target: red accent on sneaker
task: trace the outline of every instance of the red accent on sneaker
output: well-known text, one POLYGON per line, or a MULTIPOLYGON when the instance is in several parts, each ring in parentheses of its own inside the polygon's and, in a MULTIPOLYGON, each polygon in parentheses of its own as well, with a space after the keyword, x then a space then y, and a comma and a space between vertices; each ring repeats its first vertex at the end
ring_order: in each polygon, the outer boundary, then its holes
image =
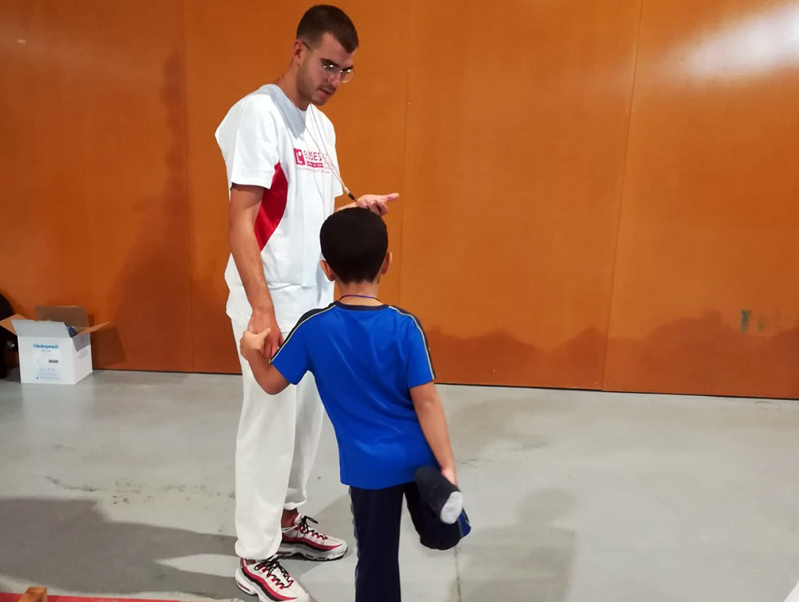
POLYGON ((288 537, 284 535, 282 539, 283 542, 291 544, 294 543, 303 545, 322 551, 326 551, 331 550, 337 547, 337 545, 325 545, 319 544, 313 541, 303 537, 288 537))
POLYGON ((258 584, 269 597, 277 601, 287 601, 296 600, 295 596, 283 594, 279 592, 293 583, 293 579, 288 577, 288 585, 285 585, 269 571, 269 580, 264 579, 259 573, 250 570, 250 565, 257 570, 268 561, 262 561, 249 565, 241 558, 241 567, 242 571, 248 579, 258 584))

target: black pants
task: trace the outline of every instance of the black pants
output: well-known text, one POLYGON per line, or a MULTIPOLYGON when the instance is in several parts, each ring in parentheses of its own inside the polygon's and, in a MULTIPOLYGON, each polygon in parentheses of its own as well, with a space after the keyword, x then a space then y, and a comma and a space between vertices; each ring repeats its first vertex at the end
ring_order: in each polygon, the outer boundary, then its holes
POLYGON ((356 568, 356 589, 355 602, 401 602, 400 575, 398 557, 403 496, 407 501, 408 509, 423 546, 433 549, 444 550, 454 547, 465 534, 462 529, 464 517, 453 525, 444 524, 421 500, 418 489, 414 481, 385 489, 369 490, 350 487, 358 560, 356 568))

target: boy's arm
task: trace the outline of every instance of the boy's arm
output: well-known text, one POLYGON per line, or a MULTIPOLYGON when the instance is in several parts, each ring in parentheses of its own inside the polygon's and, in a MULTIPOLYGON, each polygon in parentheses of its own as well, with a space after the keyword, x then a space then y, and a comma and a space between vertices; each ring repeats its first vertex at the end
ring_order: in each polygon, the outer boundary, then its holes
POLYGON ((444 412, 433 381, 425 384, 410 388, 411 398, 423 432, 427 441, 431 448, 435 457, 439 464, 443 475, 457 486, 457 481, 454 457, 452 452, 444 412))
POLYGON ((274 395, 284 390, 290 383, 269 361, 264 355, 263 350, 270 330, 268 329, 257 335, 248 331, 243 334, 240 345, 242 355, 249 363, 256 381, 268 393, 274 395))

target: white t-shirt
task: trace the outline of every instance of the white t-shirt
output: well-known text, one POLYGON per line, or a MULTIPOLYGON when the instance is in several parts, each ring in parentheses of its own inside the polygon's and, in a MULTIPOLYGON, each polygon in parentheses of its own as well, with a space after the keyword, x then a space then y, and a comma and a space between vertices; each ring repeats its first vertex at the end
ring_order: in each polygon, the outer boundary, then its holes
MULTIPOLYGON (((329 304, 333 298, 333 285, 326 278, 319 265, 321 254, 319 236, 322 223, 334 210, 334 198, 344 193, 337 177, 338 163, 335 148, 335 131, 329 119, 313 105, 303 112, 293 104, 278 86, 269 84, 246 96, 232 107, 217 129, 216 138, 226 164, 228 184, 255 185, 266 188, 255 224, 256 237, 260 248, 266 281, 272 297, 279 329, 289 331, 306 311, 329 304)), ((226 314, 237 321, 248 321, 252 311, 231 253, 225 274, 229 292, 226 314)))

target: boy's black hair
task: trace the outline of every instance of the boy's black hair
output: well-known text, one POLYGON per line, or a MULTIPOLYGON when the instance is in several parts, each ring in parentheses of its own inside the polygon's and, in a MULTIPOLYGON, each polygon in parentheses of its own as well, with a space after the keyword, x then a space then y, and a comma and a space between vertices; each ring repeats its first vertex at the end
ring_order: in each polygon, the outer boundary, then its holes
POLYGON ((388 237, 386 225, 380 217, 368 209, 360 208, 348 208, 334 213, 323 223, 320 234, 320 238, 322 255, 338 278, 344 283, 374 281, 378 276, 388 248, 388 237))
POLYGON ((316 46, 324 33, 330 33, 340 43, 347 53, 352 53, 358 48, 359 42, 357 32, 350 18, 340 8, 330 5, 316 5, 307 10, 301 19, 297 29, 297 38, 303 40, 312 47, 316 46))

